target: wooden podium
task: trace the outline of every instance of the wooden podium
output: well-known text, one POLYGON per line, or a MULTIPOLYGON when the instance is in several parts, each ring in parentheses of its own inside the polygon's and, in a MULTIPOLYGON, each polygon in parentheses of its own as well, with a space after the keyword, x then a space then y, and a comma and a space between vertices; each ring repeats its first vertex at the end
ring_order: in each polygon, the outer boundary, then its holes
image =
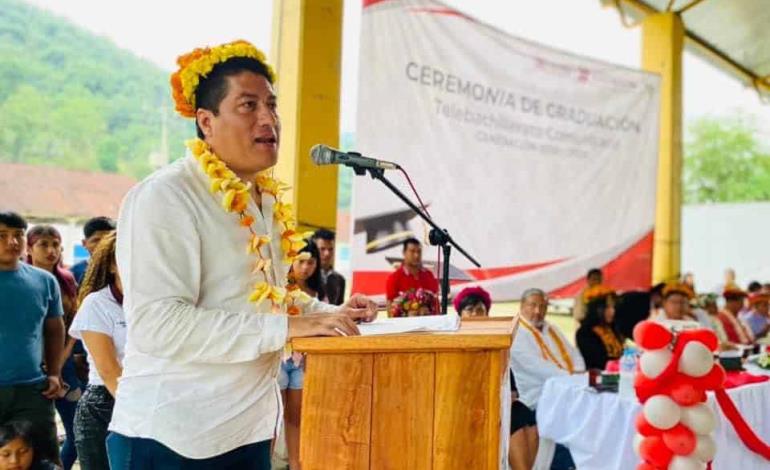
POLYGON ((307 353, 302 408, 301 437, 301 461, 303 470, 450 470, 499 470, 501 460, 501 413, 503 405, 504 386, 507 382, 509 351, 515 326, 512 318, 463 319, 459 331, 450 333, 418 333, 376 336, 294 339, 292 343, 294 350, 307 353))

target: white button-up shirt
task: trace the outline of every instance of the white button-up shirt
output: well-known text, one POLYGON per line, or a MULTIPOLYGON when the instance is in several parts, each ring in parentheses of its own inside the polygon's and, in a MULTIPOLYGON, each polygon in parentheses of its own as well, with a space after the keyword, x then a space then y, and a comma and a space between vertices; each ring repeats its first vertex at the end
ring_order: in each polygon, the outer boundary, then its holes
MULTIPOLYGON (((250 232, 239 224, 238 214, 226 212, 220 205, 221 195, 208 192, 209 181, 194 158, 189 155, 150 176, 130 191, 122 205, 118 224, 117 261, 125 292, 124 306, 128 327, 126 353, 110 430, 126 436, 154 439, 185 457, 199 459, 220 455, 238 447, 273 438, 282 413, 276 378, 287 337, 287 315, 271 313, 270 301, 257 305, 247 301, 254 284, 264 278, 252 272, 256 256, 246 252, 250 232)), ((271 282, 282 285, 288 267, 281 262, 280 227, 273 222, 273 196, 262 194, 262 210, 251 200, 248 210, 255 218, 255 232, 272 236, 271 246, 262 248, 263 256, 272 258, 271 282)), ((305 311, 333 311, 337 308, 313 300, 305 311)))
MULTIPOLYGON (((521 324, 517 330, 510 352, 510 367, 513 372, 519 396, 519 400, 531 409, 535 409, 545 381, 552 377, 569 374, 566 370, 562 369, 553 362, 544 358, 540 347, 533 333, 521 324)), ((558 347, 551 337, 551 329, 558 336, 570 355, 575 371, 585 370, 585 363, 579 351, 567 341, 559 329, 546 322, 540 334, 544 343, 550 350, 554 357, 561 361, 562 357, 558 347)), ((521 315, 518 320, 522 323, 527 322, 521 315)))

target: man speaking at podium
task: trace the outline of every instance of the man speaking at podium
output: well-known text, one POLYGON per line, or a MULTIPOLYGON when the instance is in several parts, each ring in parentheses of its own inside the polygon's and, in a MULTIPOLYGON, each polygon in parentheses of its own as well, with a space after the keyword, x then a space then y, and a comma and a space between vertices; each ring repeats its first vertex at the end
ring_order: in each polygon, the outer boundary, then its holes
POLYGON ((130 191, 122 206, 118 226, 117 263, 125 289, 124 307, 128 325, 126 354, 108 439, 111 469, 270 469, 270 446, 280 419, 280 397, 276 380, 282 352, 287 341, 295 337, 358 334, 355 320, 372 320, 376 314, 373 302, 356 295, 339 308, 308 298, 288 276, 290 263, 302 257, 306 234, 298 233, 291 206, 281 199, 286 186, 272 177, 280 139, 280 125, 273 86, 275 75, 262 52, 243 40, 210 48, 198 49, 178 58, 179 69, 170 78, 177 112, 196 121, 198 138, 187 143, 191 154, 156 172, 130 191))

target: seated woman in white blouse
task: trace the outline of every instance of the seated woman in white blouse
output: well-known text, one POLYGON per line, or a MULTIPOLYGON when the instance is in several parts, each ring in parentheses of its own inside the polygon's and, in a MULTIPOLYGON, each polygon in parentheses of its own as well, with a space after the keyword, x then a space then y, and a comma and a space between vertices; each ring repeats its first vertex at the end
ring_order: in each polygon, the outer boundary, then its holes
POLYGON ((69 332, 72 337, 82 340, 88 353, 89 373, 89 384, 77 407, 75 418, 75 440, 82 470, 109 470, 105 441, 112 414, 118 379, 121 375, 126 337, 126 322, 122 307, 122 286, 115 262, 115 233, 111 233, 101 241, 94 253, 80 289, 78 301, 79 308, 69 332))

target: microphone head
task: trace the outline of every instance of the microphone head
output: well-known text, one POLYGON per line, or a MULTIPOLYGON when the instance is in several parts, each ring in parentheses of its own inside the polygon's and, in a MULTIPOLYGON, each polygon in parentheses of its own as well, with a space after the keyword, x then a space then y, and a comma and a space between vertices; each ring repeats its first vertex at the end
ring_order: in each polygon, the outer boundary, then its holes
POLYGON ((321 144, 317 144, 312 147, 310 152, 313 162, 317 165, 325 165, 334 163, 333 159, 334 155, 333 150, 329 147, 325 145, 321 144))

